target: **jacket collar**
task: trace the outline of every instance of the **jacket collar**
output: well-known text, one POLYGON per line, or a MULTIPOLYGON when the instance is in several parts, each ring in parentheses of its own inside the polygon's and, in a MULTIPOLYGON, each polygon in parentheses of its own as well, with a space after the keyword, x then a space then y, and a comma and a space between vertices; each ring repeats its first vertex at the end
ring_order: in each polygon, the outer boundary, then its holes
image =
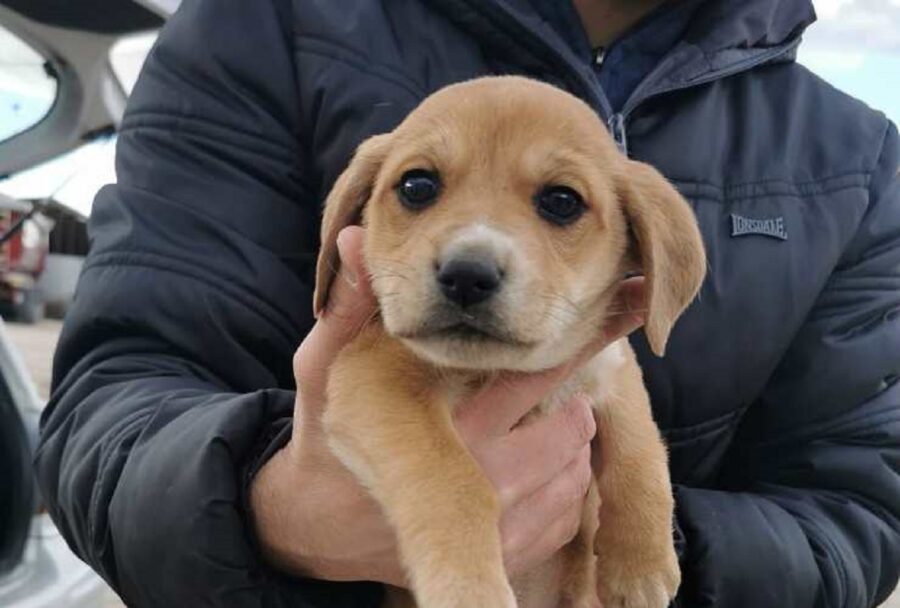
POLYGON ((685 40, 700 47, 707 55, 726 50, 742 50, 765 49, 788 43, 799 38, 805 28, 815 21, 816 17, 811 0, 707 0, 698 10, 693 23, 686 34, 685 40))
MULTIPOLYGON (((670 90, 688 87, 736 73, 766 62, 792 60, 803 30, 816 19, 811 0, 706 0, 698 9, 682 40, 636 90, 626 106, 629 110, 648 97, 670 90)), ((426 0, 464 28, 471 32, 495 53, 506 57, 509 63, 557 82, 590 103, 605 117, 609 117, 609 106, 597 90, 592 70, 535 10, 530 0, 426 0)))

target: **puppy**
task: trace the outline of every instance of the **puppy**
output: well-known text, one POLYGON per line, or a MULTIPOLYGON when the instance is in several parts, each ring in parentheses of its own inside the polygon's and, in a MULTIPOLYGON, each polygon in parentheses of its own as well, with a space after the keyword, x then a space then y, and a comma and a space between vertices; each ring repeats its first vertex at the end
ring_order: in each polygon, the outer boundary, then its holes
POLYGON ((381 313, 344 349, 330 370, 325 426, 331 449, 371 492, 394 528, 413 595, 389 591, 388 605, 433 608, 590 607, 601 601, 604 607, 665 608, 676 592, 681 577, 673 544, 673 502, 665 452, 634 355, 626 340, 618 340, 592 359, 532 415, 550 410, 576 391, 593 399, 602 464, 586 503, 582 527, 576 538, 547 564, 510 583, 504 570, 498 526, 500 511, 495 491, 455 433, 450 420, 454 406, 480 388, 502 369, 532 372, 562 365, 599 336, 606 320, 619 312, 609 308, 626 274, 642 271, 649 291, 645 333, 655 354, 662 355, 673 323, 698 292, 705 272, 704 250, 692 210, 654 169, 621 156, 599 119, 586 104, 557 88, 519 77, 490 77, 450 86, 429 97, 392 132, 365 140, 326 200, 315 299, 315 314, 321 313, 339 263, 335 238, 343 227, 359 222, 367 226, 364 253, 381 313))

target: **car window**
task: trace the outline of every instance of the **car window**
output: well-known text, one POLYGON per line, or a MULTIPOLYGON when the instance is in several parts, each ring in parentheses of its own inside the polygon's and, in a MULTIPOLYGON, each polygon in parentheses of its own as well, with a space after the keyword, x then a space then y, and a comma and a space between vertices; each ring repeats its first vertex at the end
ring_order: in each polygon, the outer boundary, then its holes
POLYGON ((10 31, 0 26, 0 141, 6 140, 30 128, 42 120, 51 110, 57 95, 57 83, 47 62, 41 55, 10 31))

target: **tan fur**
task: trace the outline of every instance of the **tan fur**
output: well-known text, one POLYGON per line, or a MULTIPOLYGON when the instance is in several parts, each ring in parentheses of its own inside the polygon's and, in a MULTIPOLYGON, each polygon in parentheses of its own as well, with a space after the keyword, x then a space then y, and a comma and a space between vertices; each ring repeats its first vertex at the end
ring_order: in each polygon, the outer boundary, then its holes
POLYGON ((577 390, 594 398, 598 427, 596 482, 589 495, 580 534, 551 561, 509 583, 504 570, 498 526, 499 506, 494 490, 458 438, 451 423, 452 408, 498 370, 535 371, 564 363, 598 336, 607 319, 624 311, 609 310, 620 279, 637 264, 649 283, 647 335, 654 352, 662 354, 673 323, 697 293, 706 269, 702 243, 692 212, 676 192, 654 169, 621 157, 597 117, 579 100, 551 86, 511 76, 455 84, 426 99, 394 132, 366 141, 327 199, 314 307, 321 312, 337 266, 336 239, 339 230, 361 217, 368 228, 364 251, 381 316, 341 353, 330 371, 325 425, 332 450, 371 492, 396 530, 401 555, 415 600, 403 590, 391 589, 385 606, 432 608, 505 608, 596 607, 598 585, 604 607, 663 608, 675 593, 680 576, 672 544, 672 499, 665 452, 633 352, 623 339, 599 354, 533 413, 540 416, 577 390), (503 288, 491 302, 490 312, 503 333, 502 339, 471 340, 435 335, 427 330, 443 303, 433 274, 439 259, 463 248, 493 256, 505 272, 503 288), (535 212, 534 194, 548 184, 569 186, 583 195, 589 210, 569 226, 552 225, 535 212), (439 173, 442 187, 436 204, 413 212, 401 205, 394 188, 410 168, 439 173), (603 499, 598 522, 597 494, 603 499))

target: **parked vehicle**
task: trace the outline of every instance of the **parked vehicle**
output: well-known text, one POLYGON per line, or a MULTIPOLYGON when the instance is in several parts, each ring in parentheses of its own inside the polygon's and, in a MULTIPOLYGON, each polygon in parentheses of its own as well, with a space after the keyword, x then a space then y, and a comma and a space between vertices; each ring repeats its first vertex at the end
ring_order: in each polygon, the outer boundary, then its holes
MULTIPOLYGON (((130 85, 116 73, 111 50, 125 35, 158 29, 176 0, 87 0, 67 3, 54 0, 0 0, 0 188, 24 173, 114 134, 120 121, 130 85)), ((104 582, 71 551, 41 504, 31 469, 42 400, 8 336, 5 324, 0 320, 0 608, 103 608, 110 594, 104 582)), ((42 314, 43 304, 38 280, 48 261, 49 233, 54 220, 66 224, 62 217, 42 203, 66 184, 73 174, 72 163, 64 162, 63 173, 36 179, 46 192, 0 196, 0 309, 4 304, 21 319, 36 320, 42 314)), ((87 247, 82 227, 76 222, 56 238, 58 253, 75 255, 87 247)))
POLYGON ((45 268, 49 246, 49 234, 53 227, 53 221, 38 210, 37 204, 20 201, 0 194, 0 234, 4 235, 0 241, 0 308, 6 317, 28 323, 35 323, 44 317, 44 299, 38 282, 45 268))
POLYGON ((47 514, 42 508, 31 470, 32 453, 36 444, 38 419, 43 405, 32 380, 7 334, 4 323, 0 320, 0 606, 7 608, 100 608, 108 591, 102 580, 73 554, 47 514))
POLYGON ((44 213, 54 222, 49 237, 49 250, 44 271, 41 275, 37 287, 44 301, 47 316, 53 318, 63 318, 74 297, 76 286, 89 246, 86 223, 87 218, 73 209, 60 205, 46 206, 44 213))

